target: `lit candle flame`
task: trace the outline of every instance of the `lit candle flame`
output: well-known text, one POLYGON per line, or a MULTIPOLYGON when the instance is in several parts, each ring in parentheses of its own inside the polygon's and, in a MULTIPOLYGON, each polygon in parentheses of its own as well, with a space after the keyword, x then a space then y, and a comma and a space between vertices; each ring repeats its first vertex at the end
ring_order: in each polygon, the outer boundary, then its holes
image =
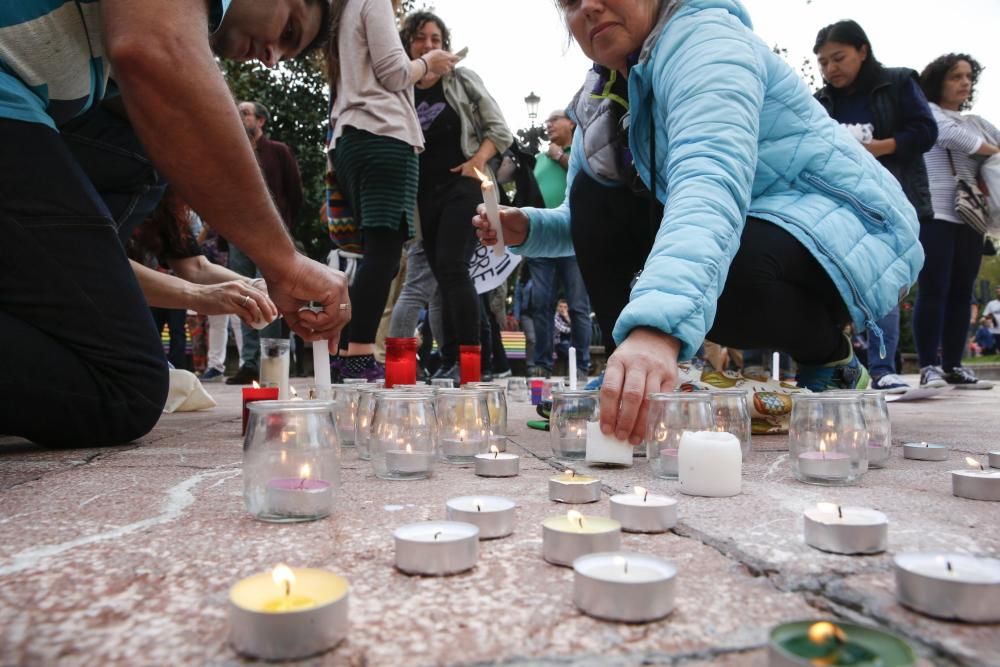
POLYGON ((283 450, 280 453, 280 460, 282 464, 286 464, 287 462, 287 451, 283 450))
POLYGON ((287 566, 283 564, 278 564, 272 571, 272 579, 277 586, 284 588, 286 598, 290 595, 291 586, 295 583, 295 576, 292 570, 287 566))
POLYGON ((492 184, 488 177, 476 168, 473 168, 477 176, 483 184, 489 183, 492 184))
POLYGON ((846 641, 846 634, 837 626, 832 623, 823 621, 813 624, 808 630, 808 639, 813 643, 819 645, 826 643, 831 639, 835 639, 839 643, 846 641))
POLYGON ((299 470, 299 474, 300 478, 305 479, 309 479, 311 476, 311 468, 310 464, 306 463, 301 466, 299 470))
POLYGON ((498 448, 495 444, 490 446, 490 451, 494 456, 495 459, 497 459, 500 452, 498 448))
POLYGON ((412 454, 412 448, 410 444, 406 444, 405 447, 405 452, 408 454, 412 454))
POLYGON ((842 509, 840 505, 838 504, 826 502, 819 502, 817 505, 817 509, 824 513, 833 514, 837 514, 839 518, 843 518, 842 509))
POLYGON ((571 469, 567 469, 564 473, 566 476, 573 477, 575 476, 575 471, 571 469))
POLYGON ((614 556, 613 561, 615 565, 622 568, 625 574, 628 574, 628 563, 627 559, 621 556, 614 556))
POLYGON ((581 513, 575 510, 571 510, 567 512, 567 517, 568 521, 572 524, 574 523, 578 524, 580 529, 583 530, 584 517, 581 513))
POLYGON ((821 454, 825 457, 826 451, 826 442, 825 440, 821 440, 819 444, 819 450, 821 454))
POLYGON ((291 395, 293 399, 297 398, 297 392, 293 386, 289 386, 289 390, 291 395))
POLYGON ((973 458, 967 456, 964 461, 971 467, 978 468, 982 471, 986 469, 984 467, 980 462, 973 458))
POLYGON ((259 389, 260 387, 260 385, 255 379, 252 383, 253 390, 254 389, 259 389))
POLYGON ((648 490, 641 486, 634 486, 634 492, 637 496, 642 497, 644 503, 647 501, 648 495, 648 490))
POLYGON ((466 437, 466 433, 465 429, 460 429, 459 433, 458 434, 460 441, 464 442, 464 438, 466 437))

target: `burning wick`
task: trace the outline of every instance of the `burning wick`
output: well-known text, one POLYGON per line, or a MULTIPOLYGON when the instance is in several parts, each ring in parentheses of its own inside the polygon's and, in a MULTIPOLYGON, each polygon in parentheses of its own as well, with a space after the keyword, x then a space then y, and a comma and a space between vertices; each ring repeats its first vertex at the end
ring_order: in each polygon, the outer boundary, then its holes
POLYGON ((642 497, 644 503, 647 502, 648 494, 648 490, 643 487, 639 486, 634 486, 634 492, 635 494, 642 497))
POLYGON ((309 464, 303 464, 300 469, 299 473, 300 477, 300 481, 298 486, 299 490, 304 488, 307 481, 311 475, 311 468, 309 464))
POLYGON ((978 467, 982 471, 986 471, 982 463, 971 457, 966 457, 965 461, 969 466, 974 467, 978 467))
POLYGON ((285 596, 286 598, 290 596, 290 589, 291 585, 295 580, 294 574, 289 567, 283 564, 279 564, 272 570, 272 579, 276 585, 284 586, 285 596))
POLYGON ((579 512, 575 510, 570 510, 567 514, 567 519, 571 522, 578 522, 579 526, 582 531, 583 527, 583 515, 579 512))
POLYGON ((564 474, 570 477, 575 477, 575 471, 571 469, 567 469, 564 474))
POLYGON ((309 400, 314 400, 316 397, 316 392, 314 388, 310 388, 309 391, 308 396, 309 400))
POLYGON ((500 452, 499 451, 498 447, 495 445, 491 445, 490 450, 491 453, 494 454, 494 459, 497 459, 500 452))

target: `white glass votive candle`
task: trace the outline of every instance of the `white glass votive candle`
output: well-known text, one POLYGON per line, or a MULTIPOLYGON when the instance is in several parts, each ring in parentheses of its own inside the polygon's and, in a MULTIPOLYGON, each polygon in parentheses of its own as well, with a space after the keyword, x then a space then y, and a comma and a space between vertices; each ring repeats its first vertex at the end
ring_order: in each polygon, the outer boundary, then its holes
POLYGON ((479 539, 493 539, 508 536, 513 532, 515 502, 506 498, 494 496, 464 496, 448 500, 446 504, 447 517, 449 521, 455 521, 473 524, 479 527, 479 539))
POLYGON ((550 419, 550 444, 553 454, 557 458, 567 460, 579 460, 585 458, 587 450, 587 441, 588 423, 597 421, 599 417, 599 399, 597 390, 580 390, 558 389, 552 391, 552 409, 550 419))
POLYGON ((1000 560, 956 554, 908 553, 897 555, 894 560, 898 600, 904 605, 919 612, 933 617, 977 623, 991 623, 1000 622, 1000 560))
POLYGON ((808 393, 792 395, 792 410, 789 429, 789 446, 794 475, 800 481, 811 484, 826 485, 847 485, 859 483, 868 466, 868 435, 859 392, 825 392, 816 394, 808 393))
POLYGON ((359 392, 358 385, 332 384, 332 396, 334 403, 333 411, 338 438, 342 447, 354 447, 356 442, 357 430, 355 421, 358 409, 359 392))
POLYGON ((289 383, 290 371, 290 339, 268 338, 260 338, 260 385, 264 387, 279 387, 279 400, 291 400, 292 396, 289 383))
POLYGON ((546 561, 556 565, 571 566, 576 558, 590 553, 619 550, 621 542, 621 526, 618 521, 603 517, 585 516, 572 509, 564 516, 551 517, 543 521, 543 556, 546 561))
POLYGON ((650 469, 655 476, 666 479, 678 479, 678 456, 681 437, 685 431, 709 431, 715 429, 715 421, 712 409, 711 397, 708 392, 667 392, 650 394, 648 398, 648 415, 645 439, 650 469))
POLYGON ((348 612, 349 588, 347 580, 335 574, 316 569, 290 568, 280 565, 273 571, 257 574, 237 582, 229 591, 229 643, 241 654, 267 660, 293 660, 321 653, 335 646, 347 636, 349 628, 348 612))
POLYGON ((449 463, 458 464, 472 463, 476 454, 488 451, 488 440, 490 432, 490 419, 485 392, 473 391, 465 389, 439 389, 435 398, 435 405, 441 445, 442 460, 449 463))
POLYGON ((943 461, 948 459, 950 453, 948 448, 944 445, 921 442, 919 443, 905 443, 903 446, 903 454, 906 459, 929 461, 943 461))
POLYGON ((804 535, 806 544, 824 551, 841 554, 870 554, 879 553, 887 549, 888 520, 885 514, 872 509, 840 506, 833 503, 818 503, 816 507, 808 508, 804 514, 804 535))
POLYGON ((601 483, 600 479, 590 476, 576 474, 574 470, 567 470, 562 474, 549 478, 549 497, 551 501, 573 504, 580 504, 596 502, 600 499, 601 489, 601 483))
POLYGON ((676 567, 668 561, 651 556, 628 552, 601 552, 580 556, 573 562, 574 576, 574 602, 579 609, 590 616, 605 620, 630 623, 640 623, 658 620, 670 614, 675 606, 676 567))
POLYGON ((677 524, 677 503, 675 499, 660 495, 650 494, 644 487, 635 486, 633 494, 620 494, 610 497, 610 514, 612 518, 620 522, 624 531, 640 533, 660 533, 668 531, 677 524))
POLYGON ((953 495, 968 499, 986 501, 1000 501, 1000 470, 988 470, 973 458, 967 457, 966 462, 970 467, 969 469, 952 471, 952 479, 953 495))
POLYGON ((477 382, 475 383, 467 383, 464 388, 470 390, 481 392, 485 397, 489 415, 489 431, 491 436, 507 435, 508 430, 507 417, 508 413, 506 393, 503 387, 499 384, 486 382, 477 382))
POLYGON ((712 497, 725 497, 737 495, 741 492, 742 462, 742 452, 739 439, 729 433, 710 431, 684 432, 680 440, 678 456, 679 489, 683 494, 712 497))
POLYGON ((403 573, 417 575, 448 575, 463 572, 475 566, 478 559, 479 528, 474 524, 451 521, 425 521, 402 526, 393 531, 395 546, 395 566, 403 573))
POLYGON ((514 454, 501 452, 496 446, 492 444, 490 453, 475 455, 475 474, 484 477, 510 477, 519 475, 519 456, 514 454))
POLYGON ((393 480, 413 480, 426 478, 431 475, 437 454, 437 441, 438 435, 433 396, 429 393, 388 390, 375 393, 375 403, 368 442, 373 470, 377 478, 393 480))

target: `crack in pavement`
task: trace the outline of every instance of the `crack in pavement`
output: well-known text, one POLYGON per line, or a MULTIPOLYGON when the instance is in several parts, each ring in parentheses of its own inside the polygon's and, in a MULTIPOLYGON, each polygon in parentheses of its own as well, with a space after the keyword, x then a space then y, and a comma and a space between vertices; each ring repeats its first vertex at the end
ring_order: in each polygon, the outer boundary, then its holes
POLYGON ((576 667, 628 667, 634 665, 666 665, 680 667, 688 663, 710 661, 724 656, 746 654, 766 648, 766 644, 754 644, 744 646, 713 648, 679 653, 645 652, 619 656, 597 655, 584 655, 539 657, 516 657, 501 662, 491 661, 480 661, 469 663, 455 663, 464 667, 487 667, 491 666, 508 667, 528 666, 537 667, 553 667, 565 665, 576 667))

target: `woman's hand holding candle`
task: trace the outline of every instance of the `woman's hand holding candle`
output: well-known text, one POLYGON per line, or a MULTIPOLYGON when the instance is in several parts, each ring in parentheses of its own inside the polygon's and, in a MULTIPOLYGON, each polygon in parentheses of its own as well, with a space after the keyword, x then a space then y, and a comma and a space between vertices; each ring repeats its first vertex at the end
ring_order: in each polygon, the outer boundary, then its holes
MULTIPOLYGON (((522 244, 527 239, 530 223, 526 215, 521 209, 513 207, 499 206, 498 210, 503 232, 503 238, 506 245, 515 246, 522 244)), ((473 217, 472 224, 477 230, 477 236, 484 245, 491 246, 495 245, 498 240, 496 233, 492 228, 487 216, 485 204, 480 204, 477 209, 477 215, 473 217)))

